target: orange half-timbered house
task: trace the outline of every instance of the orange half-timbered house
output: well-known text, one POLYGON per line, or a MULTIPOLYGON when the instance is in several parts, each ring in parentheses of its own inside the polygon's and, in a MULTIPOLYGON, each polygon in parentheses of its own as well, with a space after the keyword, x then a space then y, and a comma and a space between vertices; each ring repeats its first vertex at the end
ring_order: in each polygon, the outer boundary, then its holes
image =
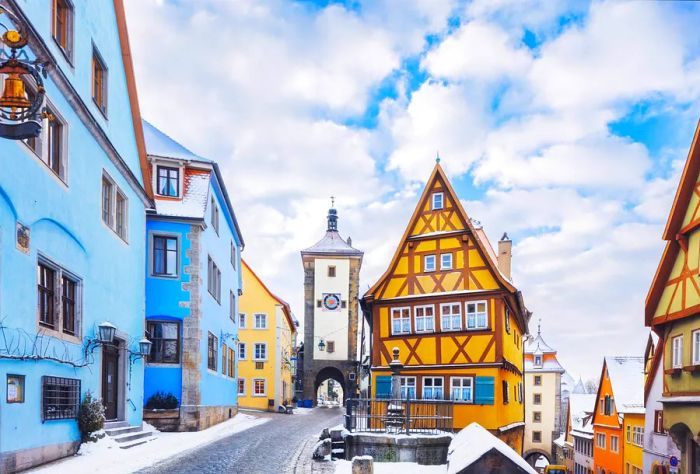
POLYGON ((481 227, 470 220, 440 165, 436 164, 387 271, 363 296, 363 309, 371 327, 372 396, 380 398, 391 394, 390 363, 393 349, 397 347, 404 367, 401 372, 401 396, 419 399, 445 399, 454 401, 454 426, 457 430, 473 422, 477 422, 505 441, 518 452, 522 452, 524 425, 523 382, 523 341, 529 317, 520 293, 510 281, 511 241, 504 235, 496 255, 481 227))

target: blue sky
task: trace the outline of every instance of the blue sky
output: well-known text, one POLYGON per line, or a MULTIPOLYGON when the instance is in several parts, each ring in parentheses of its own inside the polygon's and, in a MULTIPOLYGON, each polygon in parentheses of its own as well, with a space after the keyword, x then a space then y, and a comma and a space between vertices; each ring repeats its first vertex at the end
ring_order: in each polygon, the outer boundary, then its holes
POLYGON ((514 240, 514 277, 550 345, 559 348, 562 362, 575 375, 595 378, 604 354, 641 355, 647 331, 643 326, 643 302, 662 248, 661 233, 700 112, 700 5, 694 3, 443 0, 304 1, 258 0, 127 0, 127 11, 143 115, 189 149, 220 162, 248 244, 244 256, 275 292, 287 299, 302 319, 302 270, 298 252, 321 238, 330 195, 337 196, 341 232, 366 252, 361 277, 364 289, 384 271, 438 153, 469 214, 483 223, 492 243, 506 230, 514 240))

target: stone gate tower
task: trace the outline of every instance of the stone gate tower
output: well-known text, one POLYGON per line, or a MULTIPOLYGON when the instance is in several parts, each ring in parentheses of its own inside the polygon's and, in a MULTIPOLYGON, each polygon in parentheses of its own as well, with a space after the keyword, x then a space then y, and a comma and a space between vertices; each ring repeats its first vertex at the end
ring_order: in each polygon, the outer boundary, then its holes
POLYGON ((359 273, 364 253, 352 247, 350 238, 345 240, 339 235, 337 226, 338 216, 336 209, 332 208, 328 210, 326 235, 314 245, 301 252, 304 269, 304 290, 305 298, 304 321, 304 346, 303 357, 299 361, 302 368, 303 398, 315 402, 317 389, 324 380, 331 378, 340 383, 345 397, 356 395, 358 360, 357 350, 359 273))

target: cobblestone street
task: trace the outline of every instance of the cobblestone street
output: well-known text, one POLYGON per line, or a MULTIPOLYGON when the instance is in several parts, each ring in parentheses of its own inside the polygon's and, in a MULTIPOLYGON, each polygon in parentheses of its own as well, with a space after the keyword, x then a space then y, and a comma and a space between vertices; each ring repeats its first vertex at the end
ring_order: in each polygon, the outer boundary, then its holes
POLYGON ((253 413, 257 416, 274 418, 269 422, 227 437, 205 446, 186 452, 181 455, 138 472, 145 474, 187 473, 215 473, 280 474, 291 468, 291 464, 299 453, 299 448, 309 437, 320 433, 322 429, 342 423, 343 408, 317 408, 305 415, 288 415, 261 413, 253 413))

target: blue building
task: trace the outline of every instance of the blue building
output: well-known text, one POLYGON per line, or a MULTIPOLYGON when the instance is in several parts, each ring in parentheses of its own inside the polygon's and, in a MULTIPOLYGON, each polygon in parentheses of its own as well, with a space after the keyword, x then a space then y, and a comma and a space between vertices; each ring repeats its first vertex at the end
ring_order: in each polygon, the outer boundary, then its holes
MULTIPOLYGON (((48 63, 45 84, 48 118, 44 118, 42 136, 22 142, 0 138, 0 387, 0 472, 12 472, 74 453, 81 439, 76 420, 79 403, 88 391, 104 400, 108 419, 140 427, 142 419, 143 365, 138 346, 145 334, 145 287, 146 231, 145 210, 151 206, 151 181, 145 179, 148 169, 122 1, 64 0, 23 1, 7 0, 27 35, 26 53, 48 63), (100 342, 98 327, 102 326, 104 336, 100 342)), ((29 96, 37 90, 30 80, 26 85, 29 96)), ((12 24, 4 14, 3 24, 12 24)))
POLYGON ((186 431, 200 430, 231 417, 237 412, 236 355, 238 301, 242 286, 240 255, 244 242, 218 166, 215 162, 195 155, 149 124, 143 122, 154 190, 155 210, 147 214, 147 239, 146 314, 148 335, 153 344, 145 372, 144 399, 147 403, 156 392, 172 393, 180 402, 177 419, 152 418, 155 414, 146 414, 149 421, 163 429, 186 431))

